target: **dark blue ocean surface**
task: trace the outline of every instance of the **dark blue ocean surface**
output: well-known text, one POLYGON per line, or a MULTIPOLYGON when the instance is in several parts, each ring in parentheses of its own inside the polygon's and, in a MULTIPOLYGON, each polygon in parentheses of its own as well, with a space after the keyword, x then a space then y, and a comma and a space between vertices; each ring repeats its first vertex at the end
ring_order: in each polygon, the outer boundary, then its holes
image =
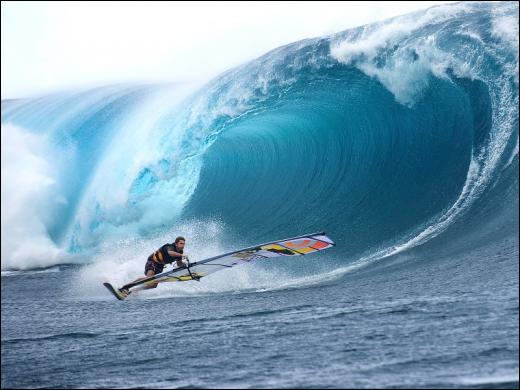
POLYGON ((310 287, 284 289, 273 291, 246 291, 196 296, 118 301, 109 296, 104 299, 70 298, 71 285, 64 280, 79 271, 74 267, 61 267, 59 272, 2 277, 2 387, 375 387, 518 388, 518 240, 510 238, 499 241, 493 249, 466 250, 463 255, 432 258, 426 249, 411 254, 394 257, 392 263, 310 287))
POLYGON ((167 85, 113 86, 2 103, 2 231, 1 388, 70 387, 283 387, 378 387, 518 388, 519 363, 518 76, 518 2, 476 3, 448 4, 333 35, 301 41, 276 49, 255 60, 228 71, 201 87, 184 84, 167 85), (164 283, 154 290, 132 294, 125 302, 116 301, 101 284, 107 280, 118 286, 142 275, 147 256, 160 245, 183 234, 192 262, 249 245, 324 230, 338 245, 314 255, 263 260, 213 274, 198 282, 164 283))

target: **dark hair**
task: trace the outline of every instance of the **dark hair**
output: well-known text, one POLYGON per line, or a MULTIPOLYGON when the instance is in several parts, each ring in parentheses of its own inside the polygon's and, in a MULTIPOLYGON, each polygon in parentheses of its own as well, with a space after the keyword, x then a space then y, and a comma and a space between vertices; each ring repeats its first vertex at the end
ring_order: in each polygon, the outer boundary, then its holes
POLYGON ((176 244, 180 241, 186 241, 184 237, 180 236, 175 239, 175 244, 176 244))

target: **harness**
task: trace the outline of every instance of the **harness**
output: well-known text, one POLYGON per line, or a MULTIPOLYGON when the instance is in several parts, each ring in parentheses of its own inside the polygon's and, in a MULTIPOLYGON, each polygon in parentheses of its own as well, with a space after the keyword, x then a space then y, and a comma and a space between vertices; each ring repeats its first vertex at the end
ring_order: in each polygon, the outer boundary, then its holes
POLYGON ((200 277, 197 275, 193 275, 190 268, 190 263, 188 258, 185 260, 187 261, 187 265, 186 267, 189 274, 192 280, 200 281, 200 277))

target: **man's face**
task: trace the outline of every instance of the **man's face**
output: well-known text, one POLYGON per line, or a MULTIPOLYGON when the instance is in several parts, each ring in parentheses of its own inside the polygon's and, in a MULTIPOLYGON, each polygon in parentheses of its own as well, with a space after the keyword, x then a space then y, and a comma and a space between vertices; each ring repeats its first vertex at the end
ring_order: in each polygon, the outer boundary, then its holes
POLYGON ((176 245, 179 250, 180 250, 184 249, 185 243, 185 241, 184 240, 180 240, 176 245))

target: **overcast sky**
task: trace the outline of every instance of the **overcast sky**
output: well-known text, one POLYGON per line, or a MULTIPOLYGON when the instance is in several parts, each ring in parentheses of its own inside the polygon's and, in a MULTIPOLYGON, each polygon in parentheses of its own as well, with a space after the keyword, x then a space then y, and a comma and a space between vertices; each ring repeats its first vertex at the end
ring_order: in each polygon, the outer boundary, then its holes
POLYGON ((231 67, 255 58, 276 47, 302 39, 328 34, 434 5, 446 1, 350 2, 209 2, 78 2, 1 2, 1 99, 33 96, 53 91, 121 82, 144 81, 172 81, 197 80, 213 76, 231 67))

